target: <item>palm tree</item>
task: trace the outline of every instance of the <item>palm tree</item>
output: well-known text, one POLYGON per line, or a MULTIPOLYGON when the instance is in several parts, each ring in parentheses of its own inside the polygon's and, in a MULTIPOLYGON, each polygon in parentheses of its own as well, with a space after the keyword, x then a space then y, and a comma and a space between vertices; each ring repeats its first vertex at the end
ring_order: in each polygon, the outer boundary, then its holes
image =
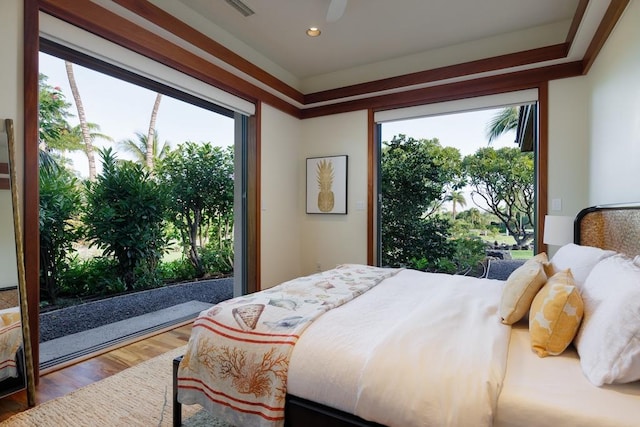
MULTIPOLYGON (((84 142, 83 130, 81 125, 77 125, 69 129, 69 131, 61 135, 56 142, 56 150, 63 151, 83 151, 87 157, 88 161, 94 155, 93 150, 95 150, 95 140, 99 138, 106 141, 112 142, 113 140, 110 136, 100 133, 100 125, 89 122, 84 124, 89 133, 90 143, 88 147, 84 142), (90 154, 88 150, 92 150, 90 154)), ((89 179, 91 180, 91 173, 90 171, 89 179)))
POLYGON ((499 111, 492 119, 487 126, 487 134, 489 145, 494 140, 503 134, 509 131, 517 128, 518 120, 518 108, 514 106, 515 107, 506 107, 499 111))
POLYGON ((167 142, 160 145, 157 132, 153 132, 154 137, 152 143, 148 145, 148 136, 143 134, 140 132, 136 132, 137 140, 129 139, 120 141, 118 144, 123 150, 132 154, 135 158, 134 160, 138 163, 143 164, 147 164, 147 158, 151 157, 153 165, 160 159, 169 153, 170 147, 167 142), (147 156, 149 146, 151 146, 151 156, 147 156))
POLYGON ((72 93, 76 106, 81 129, 81 133, 84 144, 84 151, 87 156, 89 165, 89 180, 94 182, 96 175, 96 166, 93 143, 87 121, 82 101, 76 81, 73 69, 73 65, 70 61, 65 61, 65 66, 67 75, 72 93))
POLYGON ((152 172, 154 165, 154 155, 155 153, 153 145, 156 141, 155 135, 156 129, 155 130, 156 124, 157 114, 160 104, 162 97, 161 93, 157 93, 156 97, 152 111, 146 142, 145 159, 145 163, 148 170, 152 172))
POLYGON ((452 191, 450 194, 445 197, 446 202, 447 201, 451 201, 452 203, 452 216, 455 221, 456 218, 456 206, 457 204, 461 206, 461 207, 465 207, 467 203, 463 193, 459 191, 452 191))

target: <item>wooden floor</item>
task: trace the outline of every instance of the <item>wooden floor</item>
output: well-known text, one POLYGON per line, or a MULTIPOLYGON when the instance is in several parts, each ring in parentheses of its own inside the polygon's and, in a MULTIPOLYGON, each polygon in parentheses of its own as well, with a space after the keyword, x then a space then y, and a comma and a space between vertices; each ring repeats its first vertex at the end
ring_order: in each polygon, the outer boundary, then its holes
MULTIPOLYGON (((100 355, 46 374, 40 377, 40 381, 36 388, 36 405, 64 395, 82 387, 105 378, 178 347, 185 345, 189 338, 191 330, 191 323, 141 340, 100 355)), ((12 415, 28 408, 25 391, 0 399, 0 421, 8 418, 12 415)))

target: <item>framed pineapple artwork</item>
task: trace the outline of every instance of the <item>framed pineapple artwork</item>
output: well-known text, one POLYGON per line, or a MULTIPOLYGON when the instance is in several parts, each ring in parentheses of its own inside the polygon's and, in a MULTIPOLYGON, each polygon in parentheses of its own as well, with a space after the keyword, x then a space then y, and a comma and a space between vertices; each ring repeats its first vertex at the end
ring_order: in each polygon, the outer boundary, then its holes
POLYGON ((348 156, 344 155, 337 156, 306 158, 306 213, 311 214, 347 214, 347 172, 348 156))

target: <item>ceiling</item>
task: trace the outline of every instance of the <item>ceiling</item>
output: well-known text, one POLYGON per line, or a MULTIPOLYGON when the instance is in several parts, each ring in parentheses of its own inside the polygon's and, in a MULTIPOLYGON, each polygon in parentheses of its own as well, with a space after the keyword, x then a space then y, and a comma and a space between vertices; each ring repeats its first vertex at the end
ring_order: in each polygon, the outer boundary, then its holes
MULTIPOLYGON (((237 55, 259 69, 257 73, 228 57, 205 51, 180 39, 171 28, 154 26, 149 17, 148 8, 131 0, 91 0, 175 42, 228 71, 298 107, 323 104, 316 95, 372 82, 394 79, 395 91, 417 88, 415 79, 410 83, 397 82, 405 76, 498 58, 515 54, 527 59, 494 64, 447 76, 432 75, 423 82, 427 86, 582 60, 611 2, 605 0, 348 0, 344 14, 334 22, 327 22, 327 12, 332 0, 147 0, 151 4, 237 55), (245 17, 228 3, 240 1, 256 13, 245 17), (305 96, 305 102, 277 87, 280 83, 305 96), (311 38, 304 32, 313 25, 322 30, 319 37, 311 38)), ((354 99, 358 96, 346 94, 342 99, 354 99)))
POLYGON ((365 0, 348 0, 344 14, 334 23, 325 22, 330 0, 240 0, 256 12, 246 18, 224 0, 180 0, 183 6, 191 9, 265 56, 300 79, 367 65, 497 36, 500 42, 516 45, 524 42, 533 47, 555 39, 556 43, 563 42, 576 9, 578 0, 365 0), (310 27, 319 27, 322 32, 319 37, 311 38, 304 31, 310 27), (521 33, 536 28, 544 29, 546 33, 521 33))

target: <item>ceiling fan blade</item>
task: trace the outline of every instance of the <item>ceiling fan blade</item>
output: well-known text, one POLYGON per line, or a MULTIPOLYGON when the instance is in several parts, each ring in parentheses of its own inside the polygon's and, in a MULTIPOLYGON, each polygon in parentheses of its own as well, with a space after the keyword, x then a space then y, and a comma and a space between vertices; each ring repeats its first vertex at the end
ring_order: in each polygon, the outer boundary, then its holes
POLYGON ((328 10, 327 14, 326 21, 330 23, 335 22, 340 19, 343 15, 345 11, 347 4, 347 0, 331 0, 328 10))

